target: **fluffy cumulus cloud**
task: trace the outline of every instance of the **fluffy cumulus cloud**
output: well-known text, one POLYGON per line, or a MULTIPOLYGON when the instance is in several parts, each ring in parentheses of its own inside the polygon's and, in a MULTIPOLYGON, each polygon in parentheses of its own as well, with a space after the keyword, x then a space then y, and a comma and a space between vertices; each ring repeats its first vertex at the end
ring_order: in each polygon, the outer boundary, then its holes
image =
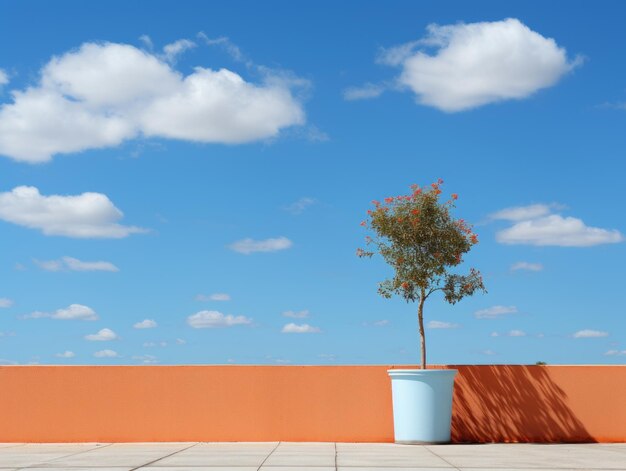
POLYGON ((247 255, 257 252, 274 252, 289 249, 293 245, 292 241, 285 237, 279 237, 277 238, 271 238, 263 240, 256 240, 248 238, 235 242, 228 247, 233 251, 247 255))
POLYGON ((98 314, 93 309, 88 306, 77 304, 71 304, 66 308, 58 309, 53 312, 49 312, 35 311, 22 317, 35 319, 40 318, 50 318, 60 320, 77 320, 94 321, 99 319, 98 314))
POLYGON ((526 98, 541 89, 554 85, 567 73, 580 63, 579 59, 570 60, 564 48, 560 47, 553 38, 547 38, 534 31, 516 19, 509 18, 502 21, 447 25, 429 25, 425 38, 383 51, 378 60, 382 63, 400 68, 401 72, 397 80, 400 86, 406 87, 414 92, 419 103, 437 108, 446 112, 457 112, 504 100, 526 98))
POLYGON ((136 329, 147 329, 156 328, 157 326, 157 322, 151 319, 146 319, 142 321, 136 323, 132 326, 136 329))
POLYGON ((597 338, 606 337, 609 335, 608 332, 589 329, 585 329, 576 332, 572 335, 574 339, 575 338, 597 338))
POLYGON ((196 67, 191 74, 185 75, 172 67, 175 57, 193 44, 183 40, 168 45, 163 54, 153 54, 127 44, 105 43, 85 43, 77 49, 53 58, 42 68, 39 81, 36 85, 11 92, 11 101, 0 105, 0 154, 19 161, 34 163, 49 161, 53 155, 117 146, 126 140, 142 136, 167 138, 206 143, 236 144, 274 137, 284 128, 305 123, 305 116, 302 105, 293 92, 294 80, 284 80, 267 70, 262 83, 249 82, 230 70, 196 67))
POLYGON ((427 324, 427 328, 432 329, 450 329, 459 328, 460 326, 459 324, 455 323, 448 322, 442 321, 432 320, 427 324))
POLYGON ((496 239, 500 243, 512 245, 518 244, 542 246, 585 247, 597 245, 622 242, 625 238, 617 229, 606 229, 588 226, 580 219, 552 213, 556 206, 540 205, 532 205, 505 209, 491 215, 492 219, 507 220, 513 222, 511 226, 497 232, 496 239))
POLYGON ((198 301, 217 301, 222 302, 229 301, 231 300, 231 296, 229 294, 225 293, 215 293, 208 295, 200 294, 196 295, 195 299, 198 301))
MULTIPOLYGON (((124 215, 104 194, 87 192, 77 195, 42 195, 36 187, 26 186, 19 186, 8 192, 0 193, 0 220, 26 227, 40 230, 46 235, 53 235, 77 238, 123 238, 133 233, 145 232, 145 230, 134 226, 125 226, 117 223, 124 215)), ((87 267, 82 262, 70 259, 64 262, 66 266, 85 269, 87 267)))
POLYGON ((66 256, 56 260, 47 260, 43 261, 37 260, 33 262, 43 270, 48 271, 80 271, 78 272, 91 271, 119 272, 119 269, 114 264, 104 261, 84 261, 71 257, 66 256))
POLYGON ((119 338, 117 334, 112 330, 107 328, 103 328, 95 334, 90 334, 85 336, 84 339, 91 341, 110 341, 115 340, 119 338))
POLYGON ((543 265, 539 263, 533 263, 527 262, 521 261, 523 262, 518 262, 514 263, 511 267, 511 271, 530 271, 535 272, 542 271, 543 269, 543 265))
POLYGON ((321 329, 317 327, 312 326, 308 324, 301 324, 289 323, 284 325, 281 331, 282 333, 297 334, 320 333, 321 329))
POLYGON ((242 315, 235 316, 230 314, 226 315, 218 311, 209 311, 205 310, 196 313, 187 317, 187 324, 194 328, 217 328, 230 327, 240 325, 248 325, 252 323, 252 319, 242 315))
POLYGON ((475 317, 478 319, 494 319, 499 318, 505 315, 517 313, 518 311, 517 306, 510 306, 496 305, 489 308, 479 310, 475 312, 475 317))
POLYGON ((7 298, 0 298, 0 308, 9 308, 13 305, 13 301, 11 299, 7 298))

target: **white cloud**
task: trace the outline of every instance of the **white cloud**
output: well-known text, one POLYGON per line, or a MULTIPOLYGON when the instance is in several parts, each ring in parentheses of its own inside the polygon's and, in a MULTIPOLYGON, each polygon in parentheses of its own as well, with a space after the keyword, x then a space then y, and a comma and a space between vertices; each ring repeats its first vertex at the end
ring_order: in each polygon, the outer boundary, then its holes
POLYGON ((110 341, 115 340, 119 338, 115 332, 107 328, 103 328, 95 334, 90 334, 83 337, 87 340, 92 341, 110 341))
POLYGON ((78 304, 71 304, 68 308, 64 309, 59 309, 51 316, 53 319, 70 320, 76 319, 93 321, 98 319, 98 316, 95 311, 91 308, 87 306, 78 304))
POLYGON ((40 230, 46 235, 57 235, 75 238, 122 238, 134 233, 146 232, 139 227, 124 226, 117 223, 123 216, 122 212, 112 203, 106 195, 99 193, 83 193, 79 195, 55 195, 47 196, 41 195, 37 187, 19 186, 8 192, 0 193, 0 219, 9 222, 26 227, 40 230))
POLYGON ((94 321, 99 319, 98 314, 91 308, 87 306, 79 304, 70 304, 67 308, 59 309, 53 312, 48 312, 36 311, 26 315, 22 316, 24 319, 33 318, 31 319, 44 318, 50 318, 60 320, 77 320, 94 321))
POLYGON ((239 75, 224 69, 217 71, 207 69, 197 68, 193 74, 184 79, 177 93, 154 100, 145 111, 141 124, 144 134, 148 136, 163 137, 209 143, 214 142, 234 144, 248 142, 276 136, 283 127, 304 123, 303 112, 292 96, 289 90, 278 86, 259 87, 244 81, 239 75))
POLYGON ((604 355, 609 356, 617 356, 626 355, 626 350, 620 350, 622 351, 615 349, 611 349, 604 353, 604 355))
MULTIPOLYGON (((0 153, 16 160, 31 163, 49 161, 53 155, 116 146, 127 140, 143 136, 178 139, 207 143, 241 143, 276 137, 283 128, 304 124, 305 114, 300 100, 293 95, 292 88, 300 86, 297 80, 287 80, 266 70, 263 82, 257 84, 245 81, 240 75, 226 69, 216 70, 198 67, 186 76, 156 55, 127 44, 103 43, 85 43, 77 49, 51 59, 42 69, 39 83, 23 90, 12 90, 12 102, 0 105, 0 153)), ((183 40, 166 46, 165 57, 170 60, 191 44, 183 40)))
POLYGON ((61 358, 71 358, 75 357, 75 353, 71 351, 68 350, 62 353, 58 353, 54 356, 61 358))
POLYGON ((153 364, 158 363, 157 357, 153 355, 139 355, 137 356, 133 356, 132 359, 139 361, 144 364, 153 364))
POLYGON ((576 332, 573 335, 574 338, 595 338, 606 337, 609 335, 608 332, 601 331, 588 329, 584 329, 576 332))
POLYGON ((298 200, 284 207, 283 209, 295 215, 301 214, 304 210, 316 203, 315 199, 308 197, 303 197, 298 200))
POLYGON ((495 331, 491 333, 490 336, 493 337, 498 337, 501 335, 497 332, 495 331))
POLYGON ((10 299, 6 298, 0 298, 0 308, 8 308, 12 306, 13 306, 14 302, 10 299))
POLYGON ((296 311, 289 310, 282 313, 283 316, 286 317, 302 319, 303 318, 308 318, 310 314, 308 310, 296 311))
POLYGON ((525 262, 521 261, 523 262, 518 262, 512 265, 510 269, 512 270, 510 271, 518 271, 520 270, 537 272, 543 270, 543 265, 539 263, 535 263, 525 262))
POLYGON ((248 238, 235 242, 228 247, 235 251, 247 255, 256 252, 271 252, 283 250, 290 248, 293 244, 287 237, 280 237, 278 238, 271 238, 263 240, 255 240, 248 238))
POLYGON ((516 313, 518 312, 517 306, 509 306, 497 305, 489 308, 484 309, 476 311, 474 315, 478 319, 493 319, 498 318, 504 315, 516 313))
POLYGON ((163 49, 163 56, 166 61, 170 63, 174 63, 179 55, 185 51, 193 48, 197 46, 194 42, 187 39, 181 39, 172 43, 165 45, 163 49))
POLYGON ((229 301, 231 300, 231 296, 229 294, 225 293, 214 293, 210 295, 199 294, 194 298, 198 301, 218 301, 222 302, 225 301, 229 301))
POLYGON ((518 330, 512 330, 507 333, 507 336, 512 337, 522 337, 526 336, 526 333, 524 331, 518 330))
POLYGON ((99 271, 116 272, 120 270, 116 266, 109 262, 103 261, 98 261, 88 262, 79 260, 75 258, 66 256, 62 258, 63 261, 68 268, 73 271, 99 271))
POLYGON ((373 322, 372 325, 377 327, 381 327, 386 326, 390 324, 390 321, 387 319, 381 319, 383 320, 378 320, 373 322))
POLYGON ((203 310, 187 317, 187 324, 194 328, 212 328, 229 327, 239 325, 247 325, 252 323, 252 319, 242 315, 236 316, 230 315, 225 315, 218 311, 211 311, 203 310))
POLYGON ((0 69, 0 88, 4 85, 8 84, 9 82, 9 78, 7 73, 2 69, 0 69))
POLYGON ((181 338, 177 338, 176 340, 176 344, 179 345, 185 345, 187 343, 186 340, 185 340, 181 338))
POLYGON ((62 261, 58 260, 41 260, 33 259, 34 264, 40 268, 45 271, 56 272, 64 270, 64 265, 62 261))
POLYGON ((117 352, 109 349, 103 349, 105 350, 101 350, 94 353, 93 356, 99 358, 118 358, 119 356, 117 352))
POLYGON ((511 18, 501 21, 448 25, 442 26, 433 24, 427 27, 428 34, 425 38, 387 50, 379 57, 379 62, 402 68, 398 81, 399 85, 410 88, 415 94, 418 102, 448 112, 457 112, 505 100, 526 98, 539 90, 554 85, 567 73, 581 63, 581 59, 569 60, 565 50, 557 45, 553 39, 544 37, 533 31, 516 19, 511 18), (433 54, 424 51, 428 48, 434 48, 433 54))
POLYGON ((343 95, 344 99, 349 101, 369 99, 378 97, 385 91, 385 87, 382 85, 370 83, 363 84, 365 85, 354 87, 350 87, 344 90, 343 95))
POLYGON ((459 324, 441 321, 433 320, 432 320, 427 324, 427 328, 434 329, 452 329, 461 327, 459 324))
POLYGON ((508 244, 519 244, 543 246, 586 247, 594 245, 623 242, 624 236, 617 230, 610 230, 588 226, 580 219, 553 214, 545 217, 517 222, 509 228, 499 231, 496 235, 496 240, 501 243, 508 244))
POLYGON ((158 347, 157 346, 164 348, 165 347, 167 347, 168 343, 164 341, 159 341, 161 342, 145 342, 143 343, 143 347, 148 348, 158 347))
POLYGON ((297 334, 312 333, 319 333, 322 331, 317 327, 315 327, 308 324, 301 324, 289 323, 284 325, 281 331, 283 333, 293 333, 297 334))
POLYGON ((157 322, 151 319, 146 319, 142 321, 136 323, 132 326, 136 329, 145 329, 156 328, 157 326, 157 322))
POLYGON ((497 355, 495 354, 497 353, 490 349, 486 349, 479 352, 480 353, 484 355, 489 355, 489 356, 493 355, 497 355))
POLYGON ((245 63, 247 66, 252 67, 253 63, 245 57, 237 45, 236 45, 227 37, 209 38, 204 32, 198 33, 198 38, 203 39, 206 44, 210 46, 218 46, 222 47, 231 58, 235 61, 245 63))
POLYGON ((335 360, 337 356, 336 354, 322 353, 317 355, 319 356, 318 357, 323 359, 333 361, 335 360))
POLYGON ((146 34, 144 34, 139 37, 139 40, 143 43, 145 47, 151 50, 154 47, 153 42, 150 36, 146 34))
POLYGON ((536 204, 531 205, 506 208, 491 214, 489 218, 496 220, 521 221, 545 216, 551 213, 551 208, 557 205, 536 204))
POLYGON ((49 260, 47 261, 33 260, 35 264, 45 271, 60 271, 64 270, 77 271, 97 271, 118 272, 119 270, 115 265, 109 262, 103 261, 86 262, 72 257, 65 256, 58 260, 49 260))

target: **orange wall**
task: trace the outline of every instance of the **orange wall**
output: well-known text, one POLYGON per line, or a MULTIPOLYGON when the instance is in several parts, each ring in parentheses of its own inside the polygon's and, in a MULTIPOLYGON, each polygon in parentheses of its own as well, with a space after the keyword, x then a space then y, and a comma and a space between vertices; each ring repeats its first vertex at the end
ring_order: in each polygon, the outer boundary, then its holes
MULTIPOLYGON (((390 381, 383 366, 0 366, 0 442, 48 442, 215 441, 311 441, 392 442, 393 434, 390 381)), ((456 442, 525 441, 553 442, 588 441, 615 442, 626 441, 626 366, 460 366, 454 393, 452 436, 456 442)))

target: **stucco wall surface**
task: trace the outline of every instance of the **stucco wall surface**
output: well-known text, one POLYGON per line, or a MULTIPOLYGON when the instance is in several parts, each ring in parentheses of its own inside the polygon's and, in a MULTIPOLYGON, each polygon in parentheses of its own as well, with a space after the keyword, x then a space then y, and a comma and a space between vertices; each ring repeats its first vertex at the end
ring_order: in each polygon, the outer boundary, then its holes
MULTIPOLYGON (((0 442, 121 442, 154 441, 301 441, 393 442, 391 390, 387 369, 412 367, 406 365, 384 366, 228 366, 0 366, 0 442)), ((518 366, 465 365, 438 367, 458 369, 453 403, 452 440, 458 442, 626 442, 626 366, 518 366)))

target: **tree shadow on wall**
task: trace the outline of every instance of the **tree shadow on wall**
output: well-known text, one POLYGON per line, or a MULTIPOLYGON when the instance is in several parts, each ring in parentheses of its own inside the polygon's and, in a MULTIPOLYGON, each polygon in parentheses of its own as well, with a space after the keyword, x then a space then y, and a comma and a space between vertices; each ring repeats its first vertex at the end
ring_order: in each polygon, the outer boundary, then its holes
POLYGON ((526 366, 486 365, 484 366, 455 366, 459 371, 455 385, 452 424, 452 441, 458 443, 473 442, 596 442, 567 405, 567 397, 564 391, 551 379, 548 368, 540 366, 526 366))

